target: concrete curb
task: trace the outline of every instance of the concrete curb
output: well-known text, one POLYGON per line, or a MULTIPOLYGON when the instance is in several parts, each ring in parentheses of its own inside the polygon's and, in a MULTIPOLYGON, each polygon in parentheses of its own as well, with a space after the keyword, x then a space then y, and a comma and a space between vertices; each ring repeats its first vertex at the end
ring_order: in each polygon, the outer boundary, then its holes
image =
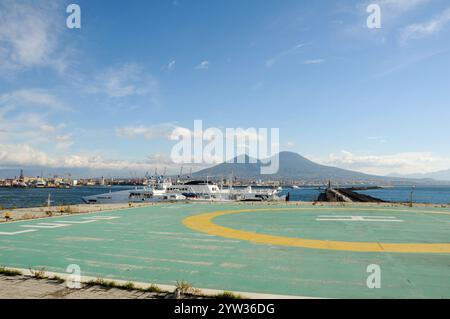
MULTIPOLYGON (((284 299, 322 299, 313 297, 299 296, 280 295, 233 291, 228 291, 234 294, 238 295, 245 299, 263 299, 261 300, 275 299, 279 300, 284 299)), ((112 281, 119 285, 123 285, 131 283, 138 289, 146 289, 153 285, 160 289, 164 292, 173 293, 177 287, 173 285, 156 284, 115 279, 101 278, 106 281, 112 281)), ((214 297, 225 292, 224 290, 220 290, 203 288, 192 288, 196 291, 195 295, 214 298, 214 297)), ((59 273, 47 271, 42 271, 42 275, 47 278, 56 277, 60 278, 66 281, 71 279, 71 274, 59 273)), ((32 277, 34 276, 32 270, 12 267, 4 267, 4 269, 18 271, 22 273, 22 275, 32 277)), ((99 277, 81 276, 80 281, 82 283, 88 283, 99 279, 99 277)), ((37 269, 36 271, 41 271, 37 269)))

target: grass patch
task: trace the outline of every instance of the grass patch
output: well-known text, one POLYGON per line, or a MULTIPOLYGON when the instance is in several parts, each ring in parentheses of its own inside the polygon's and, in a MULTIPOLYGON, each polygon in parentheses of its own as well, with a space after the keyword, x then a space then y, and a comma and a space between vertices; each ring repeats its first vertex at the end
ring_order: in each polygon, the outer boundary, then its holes
POLYGON ((95 286, 94 285, 103 287, 104 288, 119 288, 119 286, 116 282, 112 281, 108 281, 101 278, 97 278, 97 279, 93 281, 89 281, 87 284, 91 286, 95 286))
POLYGON ((241 295, 233 293, 234 292, 224 291, 223 293, 219 293, 219 294, 215 296, 215 298, 220 299, 243 299, 243 297, 241 295))
POLYGON ((46 278, 45 273, 45 268, 35 269, 29 268, 31 269, 29 269, 32 275, 35 279, 44 279, 46 278))
POLYGON ((191 284, 185 281, 177 281, 175 286, 177 287, 175 288, 179 290, 181 294, 188 294, 192 293, 193 288, 191 284))
POLYGON ((151 286, 144 290, 147 292, 158 293, 163 293, 164 291, 162 290, 157 286, 153 284, 151 286))
POLYGON ((125 283, 124 285, 120 286, 126 290, 135 290, 136 288, 134 284, 135 283, 129 282, 125 283))
MULTIPOLYGON (((113 288, 130 291, 136 290, 134 291, 137 291, 155 293, 165 293, 166 291, 161 290, 157 285, 151 284, 148 288, 144 288, 136 287, 134 283, 132 282, 127 282, 123 284, 120 284, 114 281, 107 280, 100 278, 95 279, 97 280, 93 280, 86 283, 87 286, 98 286, 102 288, 109 289, 113 288)), ((189 289, 190 286, 185 286, 185 289, 189 289)))
POLYGON ((0 266, 0 275, 2 275, 10 277, 14 276, 18 276, 22 275, 22 272, 18 271, 19 270, 7 269, 7 268, 2 266, 1 268, 0 266))
POLYGON ((64 283, 65 281, 64 279, 56 275, 53 276, 48 278, 50 280, 55 281, 59 283, 64 283))
POLYGON ((195 288, 189 283, 185 281, 177 281, 175 287, 176 285, 176 290, 178 290, 181 295, 187 295, 202 296, 201 290, 195 288))

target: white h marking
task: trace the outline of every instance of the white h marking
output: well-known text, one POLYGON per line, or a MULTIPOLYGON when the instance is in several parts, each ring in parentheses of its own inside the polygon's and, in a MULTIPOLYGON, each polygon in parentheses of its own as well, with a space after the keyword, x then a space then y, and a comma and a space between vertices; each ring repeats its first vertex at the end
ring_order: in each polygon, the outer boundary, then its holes
POLYGON ((361 222, 403 222, 403 220, 400 220, 395 217, 375 216, 318 216, 318 218, 316 218, 316 221, 342 221, 361 222))
POLYGON ((0 232, 0 235, 9 236, 16 235, 24 233, 33 232, 38 230, 34 229, 29 229, 31 230, 27 230, 12 232, 0 232))
POLYGON ((49 229, 65 227, 70 226, 69 224, 65 224, 59 223, 61 224, 49 223, 37 223, 39 224, 31 225, 23 225, 20 227, 33 228, 38 228, 49 229))
POLYGON ((19 227, 30 228, 32 229, 13 232, 0 232, 0 236, 10 236, 37 231, 39 229, 52 229, 64 227, 71 226, 75 224, 81 224, 94 223, 92 222, 111 220, 121 218, 116 216, 94 216, 90 217, 82 217, 83 221, 55 221, 51 223, 49 222, 44 222, 31 225, 22 225, 19 227))
POLYGON ((96 222, 98 220, 86 220, 84 221, 55 221, 55 223, 72 224, 84 224, 96 222))
POLYGON ((83 219, 94 220, 94 221, 99 220, 111 220, 119 218, 120 217, 104 216, 94 216, 90 217, 83 217, 83 219))

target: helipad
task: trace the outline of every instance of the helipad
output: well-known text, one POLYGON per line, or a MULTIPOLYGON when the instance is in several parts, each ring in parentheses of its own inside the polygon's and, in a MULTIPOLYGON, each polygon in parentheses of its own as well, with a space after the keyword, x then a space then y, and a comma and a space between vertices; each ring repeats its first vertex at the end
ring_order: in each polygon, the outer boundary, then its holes
POLYGON ((187 281, 197 287, 224 290, 311 297, 380 298, 450 298, 450 210, 442 208, 372 207, 363 206, 331 207, 272 205, 257 205, 182 204, 145 207, 111 212, 78 215, 4 224, 0 224, 0 265, 21 268, 44 268, 48 271, 64 273, 68 265, 77 264, 81 267, 82 275, 163 284, 173 284, 177 281, 187 281), (370 289, 367 285, 368 265, 378 265, 381 270, 381 289, 370 289))

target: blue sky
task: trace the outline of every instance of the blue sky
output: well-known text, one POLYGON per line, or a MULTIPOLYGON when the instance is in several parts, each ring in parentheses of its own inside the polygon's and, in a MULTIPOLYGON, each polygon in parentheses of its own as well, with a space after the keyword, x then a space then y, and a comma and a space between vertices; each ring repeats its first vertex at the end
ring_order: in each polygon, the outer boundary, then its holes
POLYGON ((318 162, 375 174, 431 172, 450 168, 449 127, 450 5, 447 0, 391 0, 369 1, 230 0, 72 1, 18 1, 0 0, 0 167, 79 167, 145 171, 158 166, 178 170, 170 161, 169 155, 174 143, 169 137, 174 128, 193 128, 194 120, 203 120, 204 127, 233 128, 280 128, 280 149, 297 152, 318 162), (81 8, 82 29, 67 29, 65 6, 76 2, 81 8), (370 29, 366 27, 367 7, 372 2, 381 6, 382 29, 370 29))

